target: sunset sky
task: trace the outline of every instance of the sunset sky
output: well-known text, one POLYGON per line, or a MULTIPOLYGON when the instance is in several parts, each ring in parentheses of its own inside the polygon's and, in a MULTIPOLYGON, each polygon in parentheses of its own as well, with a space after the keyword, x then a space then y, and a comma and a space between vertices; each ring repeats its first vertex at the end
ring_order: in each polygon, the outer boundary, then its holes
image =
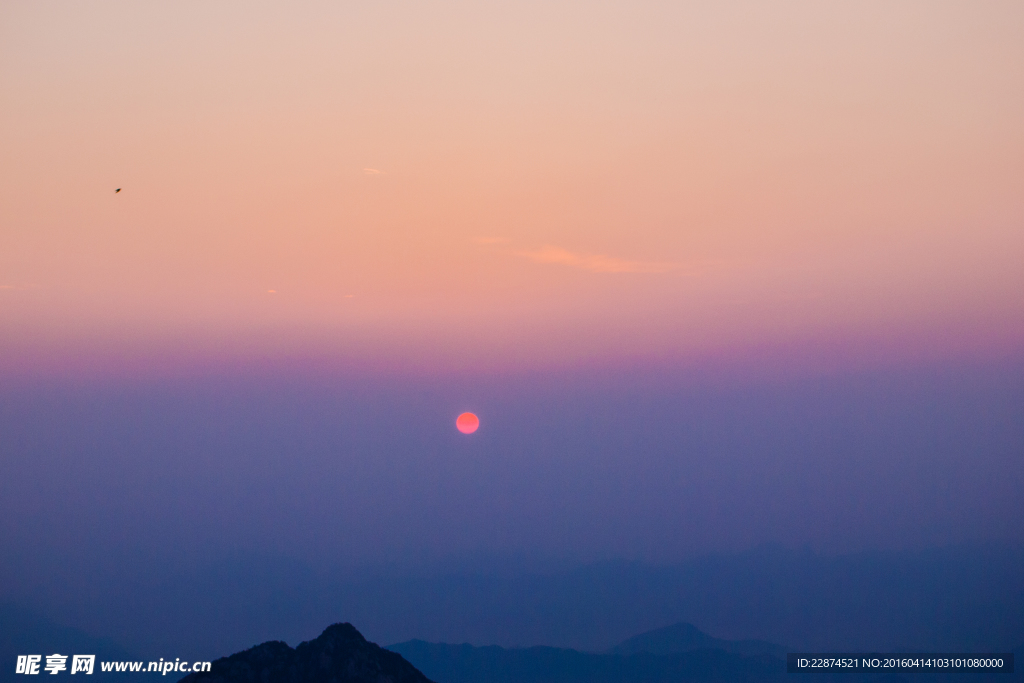
POLYGON ((419 367, 563 364, 589 358, 690 356, 761 345, 869 342, 914 349, 1006 351, 1024 337, 1024 8, 1016 2, 700 3, 514 2, 510 3, 98 3, 8 2, 0 12, 0 339, 9 367, 61 367, 73 357, 240 357, 248 354, 367 359, 419 367))
MULTIPOLYGON (((597 0, 303 2, 2 0, 0 9, 0 596, 64 623, 147 648, 157 641, 218 656, 266 639, 315 637, 330 621, 357 619, 310 588, 313 573, 342 593, 332 572, 412 566, 407 572, 573 568, 600 561, 668 563, 773 544, 823 553, 893 552, 968 543, 1024 543, 1024 3, 1017 0, 709 1, 597 0), (465 411, 479 415, 479 430, 460 434, 454 420, 465 411)), ((370 624, 370 638, 444 637, 470 642, 514 631, 492 597, 465 583, 468 604, 493 607, 492 630, 413 631, 414 623, 457 624, 423 606, 370 624)), ((632 612, 629 635, 699 614, 632 612)), ((710 604, 725 637, 769 638, 710 604)), ((544 644, 530 621, 525 623, 502 643, 544 644)), ((835 635, 812 619, 803 632, 835 635)), ((1005 617, 1006 630, 1018 635, 1021 619, 1005 617)), ((368 596, 364 614, 385 614, 368 596)))

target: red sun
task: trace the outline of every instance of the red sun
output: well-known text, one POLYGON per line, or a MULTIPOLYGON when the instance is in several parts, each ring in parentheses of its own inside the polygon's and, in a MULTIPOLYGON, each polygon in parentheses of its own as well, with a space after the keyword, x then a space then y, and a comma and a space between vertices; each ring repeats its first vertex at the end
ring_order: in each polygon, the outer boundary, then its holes
POLYGON ((456 426, 459 431, 465 434, 470 434, 476 431, 479 426, 479 419, 474 413, 466 412, 459 415, 456 420, 456 426))

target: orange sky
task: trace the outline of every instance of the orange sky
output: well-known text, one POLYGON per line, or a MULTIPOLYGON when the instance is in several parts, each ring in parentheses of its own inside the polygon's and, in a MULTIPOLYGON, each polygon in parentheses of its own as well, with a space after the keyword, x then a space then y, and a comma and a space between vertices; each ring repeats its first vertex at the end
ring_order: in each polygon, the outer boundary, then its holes
POLYGON ((1013 346, 1024 326, 1024 6, 1017 2, 859 2, 841 6, 810 2, 555 2, 519 3, 263 3, 5 2, 0 11, 0 347, 10 358, 30 348, 158 349, 170 345, 299 353, 314 349, 373 356, 383 349, 411 357, 465 353, 488 362, 570 360, 590 355, 684 355, 694 351, 827 337, 926 338, 936 331, 1013 346))

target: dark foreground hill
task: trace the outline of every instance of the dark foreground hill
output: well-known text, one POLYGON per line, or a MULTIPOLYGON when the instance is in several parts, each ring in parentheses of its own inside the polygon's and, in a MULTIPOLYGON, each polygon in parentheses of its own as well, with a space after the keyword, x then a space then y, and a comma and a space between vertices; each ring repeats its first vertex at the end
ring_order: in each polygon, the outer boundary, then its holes
POLYGON ((422 673, 400 655, 369 642, 349 623, 331 625, 316 639, 304 642, 293 649, 282 641, 271 641, 213 662, 210 672, 190 674, 180 681, 190 683, 432 683, 422 673))

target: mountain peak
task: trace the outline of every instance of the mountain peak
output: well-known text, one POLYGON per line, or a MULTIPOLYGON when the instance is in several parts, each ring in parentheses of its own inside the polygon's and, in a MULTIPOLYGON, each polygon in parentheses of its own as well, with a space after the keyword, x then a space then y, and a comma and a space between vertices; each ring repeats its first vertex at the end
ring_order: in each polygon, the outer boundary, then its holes
POLYGON ((189 674, 180 683, 291 683, 298 681, 305 683, 379 683, 384 680, 393 683, 431 683, 423 674, 401 656, 366 640, 358 630, 349 623, 337 623, 328 627, 315 639, 301 643, 294 649, 279 641, 270 641, 213 662, 210 672, 189 674))
POLYGON ((654 654, 662 654, 674 652, 680 652, 707 647, 715 647, 717 640, 688 622, 680 622, 675 624, 643 633, 628 639, 609 651, 614 654, 632 654, 645 651, 654 654))
POLYGON ((784 659, 787 648, 763 641, 752 640, 734 641, 716 638, 706 634, 690 623, 680 622, 675 624, 643 633, 628 639, 608 651, 609 653, 627 655, 643 652, 654 654, 669 654, 685 652, 701 649, 717 649, 747 656, 766 654, 784 659))
POLYGON ((314 640, 308 642, 339 643, 368 643, 362 635, 351 623, 345 622, 343 623, 336 623, 326 628, 319 637, 314 640))

